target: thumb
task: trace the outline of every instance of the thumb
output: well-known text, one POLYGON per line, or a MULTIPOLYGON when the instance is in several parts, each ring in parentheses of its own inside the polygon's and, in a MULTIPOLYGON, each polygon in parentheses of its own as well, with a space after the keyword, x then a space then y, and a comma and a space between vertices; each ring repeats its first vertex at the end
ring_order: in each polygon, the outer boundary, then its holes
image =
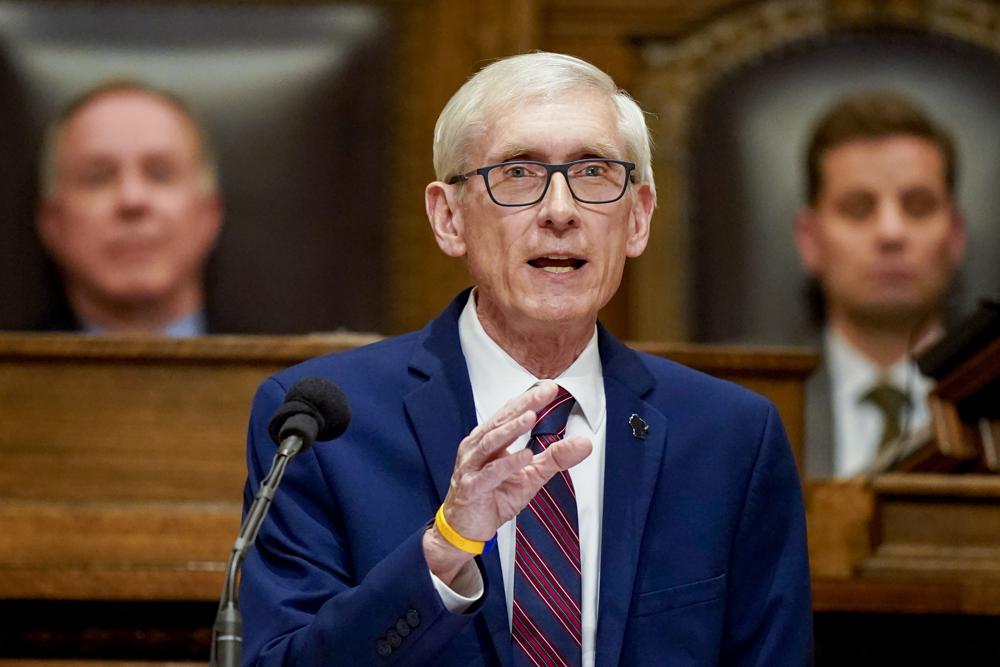
POLYGON ((590 454, 593 448, 590 438, 577 435, 562 440, 549 446, 544 453, 540 454, 538 464, 541 473, 547 478, 562 470, 567 470, 581 462, 590 454))

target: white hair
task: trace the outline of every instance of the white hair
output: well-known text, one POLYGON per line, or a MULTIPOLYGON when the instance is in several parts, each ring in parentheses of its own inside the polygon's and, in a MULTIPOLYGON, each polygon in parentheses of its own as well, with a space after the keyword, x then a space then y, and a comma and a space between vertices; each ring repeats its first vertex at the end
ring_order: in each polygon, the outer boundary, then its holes
POLYGON ((444 181, 477 166, 466 164, 467 156, 474 142, 487 128, 488 123, 500 115, 502 109, 517 107, 538 99, 551 99, 570 90, 587 89, 602 93, 613 103, 618 119, 618 130, 625 142, 626 158, 636 164, 635 176, 639 182, 647 183, 655 193, 651 160, 651 140, 642 110, 629 94, 618 88, 610 76, 590 63, 569 55, 545 52, 535 52, 505 58, 489 64, 472 77, 456 92, 443 109, 435 126, 433 150, 434 168, 438 179, 444 181))

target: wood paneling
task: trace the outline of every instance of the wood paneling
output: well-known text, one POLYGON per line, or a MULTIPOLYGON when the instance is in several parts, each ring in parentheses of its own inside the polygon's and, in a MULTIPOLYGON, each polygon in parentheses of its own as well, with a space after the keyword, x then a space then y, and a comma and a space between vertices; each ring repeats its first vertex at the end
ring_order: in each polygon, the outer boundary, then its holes
POLYGON ((419 328, 440 311, 469 281, 463 262, 446 256, 436 246, 426 218, 423 193, 425 186, 435 178, 432 166, 433 129, 438 115, 448 100, 467 78, 492 59, 538 48, 539 2, 531 0, 468 2, 458 3, 441 0, 430 0, 426 2, 395 4, 401 28, 399 143, 396 153, 394 219, 391 253, 393 258, 390 282, 392 331, 400 332, 419 328))
POLYGON ((1000 615, 1000 577, 996 577, 996 501, 1000 480, 976 476, 922 475, 905 474, 876 477, 875 489, 901 496, 918 491, 925 495, 923 504, 902 503, 889 509, 895 513, 904 512, 902 517, 886 517, 890 535, 873 534, 875 499, 872 486, 855 480, 806 480, 805 489, 814 611, 821 612, 1000 615), (942 545, 933 553, 928 535, 952 534, 955 549, 942 545), (978 573, 956 570, 958 559, 966 564, 980 555, 984 566, 978 573), (969 501, 969 512, 954 513, 950 511, 959 497, 969 501), (889 554, 877 554, 881 541, 889 541, 889 554), (903 554, 892 546, 906 543, 911 547, 903 554), (979 542, 981 549, 971 548, 971 542, 979 542), (983 511, 984 505, 993 505, 993 511, 983 511), (926 566, 914 565, 921 560, 926 566))
POLYGON ((803 384, 816 367, 818 359, 815 353, 798 348, 776 347, 763 347, 707 346, 672 343, 646 342, 633 345, 638 349, 672 359, 686 365, 742 385, 769 398, 777 407, 797 460, 801 466, 804 437, 804 401, 803 384))
MULTIPOLYGON (((391 332, 416 329, 440 311, 468 281, 463 262, 443 256, 432 239, 423 206, 423 189, 434 177, 431 165, 432 130, 439 111, 464 80, 493 58, 536 49, 554 50, 583 57, 609 72, 623 88, 632 89, 639 61, 637 54, 638 40, 652 38, 673 39, 706 23, 713 17, 749 3, 745 0, 716 0, 694 3, 677 0, 610 1, 526 0, 459 3, 431 0, 419 3, 390 2, 400 26, 400 41, 398 123, 393 184, 394 225, 391 236, 390 312, 391 332)), ((680 312, 680 307, 661 307, 660 300, 677 300, 681 285, 663 285, 663 271, 654 268, 666 254, 654 250, 662 245, 668 231, 654 228, 652 258, 629 264, 620 293, 602 314, 602 321, 616 334, 626 339, 647 332, 677 331, 664 321, 665 313, 680 312)), ((674 197, 669 183, 660 183, 661 199, 674 197)), ((656 335, 660 341, 671 337, 656 335)))
MULTIPOLYGON (((214 337, 181 341, 99 337, 0 335, 0 458, 0 526, 0 598, 71 600, 215 600, 220 590, 224 565, 237 531, 245 472, 244 455, 247 413, 254 390, 265 375, 308 357, 368 342, 372 337, 343 336, 289 337, 214 337)), ((801 384, 815 364, 815 355, 797 350, 762 350, 647 344, 640 347, 700 369, 757 388, 777 404, 798 446, 801 441, 801 384)))

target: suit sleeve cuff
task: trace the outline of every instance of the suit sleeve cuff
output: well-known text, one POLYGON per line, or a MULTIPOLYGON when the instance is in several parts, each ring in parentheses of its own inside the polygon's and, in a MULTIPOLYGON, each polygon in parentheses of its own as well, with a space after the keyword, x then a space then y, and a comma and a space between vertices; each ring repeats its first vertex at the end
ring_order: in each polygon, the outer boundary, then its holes
POLYGON ((482 576, 474 560, 470 560, 461 569, 453 582, 454 588, 450 587, 440 580, 437 576, 430 572, 434 588, 438 593, 445 608, 452 613, 463 613, 481 598, 484 592, 484 585, 482 576), (457 590, 468 592, 468 596, 461 594, 457 590))

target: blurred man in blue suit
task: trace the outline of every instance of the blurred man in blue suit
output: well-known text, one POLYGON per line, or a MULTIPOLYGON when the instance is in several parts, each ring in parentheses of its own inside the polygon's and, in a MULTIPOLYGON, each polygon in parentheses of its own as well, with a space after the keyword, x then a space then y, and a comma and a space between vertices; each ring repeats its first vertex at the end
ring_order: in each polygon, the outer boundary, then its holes
POLYGON ((425 188, 426 209, 438 246, 449 256, 465 258, 474 286, 419 332, 301 364, 265 380, 254 401, 249 437, 246 501, 251 501, 274 453, 266 423, 290 386, 305 375, 330 378, 351 397, 353 421, 338 443, 312 448, 290 467, 244 572, 240 599, 245 621, 245 663, 257 665, 805 665, 811 661, 810 593, 802 496, 790 448, 774 407, 747 390, 624 346, 597 323, 597 314, 619 287, 626 259, 642 254, 656 200, 644 113, 603 71, 570 56, 537 52, 493 62, 468 81, 443 109, 434 134, 436 180, 425 188))

